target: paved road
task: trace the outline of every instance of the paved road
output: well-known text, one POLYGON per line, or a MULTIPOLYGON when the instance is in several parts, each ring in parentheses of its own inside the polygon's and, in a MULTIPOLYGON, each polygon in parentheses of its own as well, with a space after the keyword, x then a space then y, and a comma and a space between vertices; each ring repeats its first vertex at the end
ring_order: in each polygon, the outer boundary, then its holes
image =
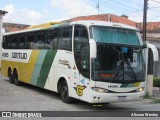
MULTIPOLYGON (((101 111, 105 110, 106 111, 118 111, 116 110, 125 111, 160 111, 160 104, 153 104, 152 100, 148 99, 149 100, 146 99, 142 101, 131 102, 119 103, 114 103, 108 104, 101 106, 94 106, 92 105, 78 100, 72 104, 67 104, 62 102, 58 94, 57 94, 53 92, 41 89, 37 87, 25 84, 22 86, 15 86, 14 84, 10 84, 10 83, 7 78, 0 76, 0 111, 94 111, 96 110, 101 111)), ((80 119, 78 118, 73 118, 76 119, 80 119)))

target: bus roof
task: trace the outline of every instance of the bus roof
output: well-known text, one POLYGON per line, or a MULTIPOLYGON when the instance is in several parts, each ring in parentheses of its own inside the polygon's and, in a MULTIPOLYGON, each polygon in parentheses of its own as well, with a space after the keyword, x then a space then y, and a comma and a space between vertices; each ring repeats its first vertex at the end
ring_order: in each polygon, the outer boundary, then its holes
POLYGON ((52 29, 63 26, 69 26, 69 23, 67 22, 61 22, 63 23, 58 22, 54 22, 53 25, 50 21, 50 23, 46 23, 38 25, 34 25, 30 27, 27 29, 19 31, 4 33, 3 35, 19 34, 20 33, 30 32, 42 30, 52 29))
POLYGON ((89 27, 90 26, 95 26, 93 25, 98 26, 103 26, 110 27, 121 28, 134 30, 138 31, 139 29, 136 28, 125 24, 112 22, 101 21, 89 20, 80 20, 82 21, 77 21, 71 22, 71 25, 80 24, 82 24, 89 27))
POLYGON ((32 26, 27 29, 19 31, 14 32, 4 33, 4 35, 8 35, 22 33, 36 31, 40 30, 53 29, 59 27, 67 26, 76 25, 76 24, 79 25, 84 25, 88 27, 93 26, 104 26, 108 27, 121 28, 127 29, 134 30, 138 31, 138 29, 134 27, 127 25, 119 23, 109 22, 103 21, 87 20, 81 20, 79 21, 68 22, 64 22, 58 23, 60 22, 56 22, 53 24, 47 25, 47 23, 45 24, 36 25, 32 26))
POLYGON ((33 25, 27 28, 29 29, 42 28, 47 28, 51 26, 51 25, 60 24, 60 22, 50 22, 41 24, 35 25, 33 25))

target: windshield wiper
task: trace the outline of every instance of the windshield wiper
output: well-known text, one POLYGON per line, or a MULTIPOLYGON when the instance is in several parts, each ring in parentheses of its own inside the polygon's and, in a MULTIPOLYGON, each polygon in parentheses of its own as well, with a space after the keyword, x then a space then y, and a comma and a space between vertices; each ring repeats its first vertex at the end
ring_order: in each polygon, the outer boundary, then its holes
MULTIPOLYGON (((124 69, 123 67, 122 69, 122 64, 124 68, 124 64, 123 64, 121 59, 117 64, 117 66, 114 73, 113 78, 112 76, 110 82, 113 82, 115 79, 116 78, 119 76, 119 77, 122 76, 122 75, 119 74, 122 72, 119 72, 123 70, 123 75, 124 76, 124 69)), ((122 78, 124 79, 124 77, 122 78)))
POLYGON ((133 70, 133 69, 129 60, 127 58, 126 64, 127 62, 128 67, 129 66, 132 73, 136 81, 137 81, 137 78, 134 71, 133 70))
MULTIPOLYGON (((124 80, 124 62, 123 64, 122 61, 118 64, 117 65, 117 66, 113 76, 110 81, 111 82, 113 82, 117 77, 121 77, 123 74, 122 80, 124 80), (123 67, 123 68, 121 67, 122 65, 123 67)), ((133 69, 129 60, 126 61, 127 65, 128 67, 129 65, 129 68, 131 71, 135 80, 137 81, 137 78, 134 71, 133 70, 133 69)))

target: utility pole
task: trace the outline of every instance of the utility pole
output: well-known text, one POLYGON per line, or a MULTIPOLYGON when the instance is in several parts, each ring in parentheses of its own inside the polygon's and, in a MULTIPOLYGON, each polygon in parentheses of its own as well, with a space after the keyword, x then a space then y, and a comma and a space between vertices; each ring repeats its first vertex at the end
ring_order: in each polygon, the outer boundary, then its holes
POLYGON ((0 69, 1 67, 1 58, 2 44, 2 35, 3 21, 3 16, 9 12, 2 10, 0 10, 0 69))
POLYGON ((2 34, 3 22, 3 16, 7 13, 9 12, 2 10, 0 10, 0 43, 2 39, 2 34))
POLYGON ((99 1, 101 0, 98 0, 98 2, 96 6, 96 7, 98 11, 98 15, 99 13, 99 8, 100 6, 99 1))
POLYGON ((143 40, 145 44, 146 42, 146 30, 147 26, 146 28, 147 24, 147 14, 148 4, 148 0, 144 0, 144 4, 143 17, 143 40))
MULTIPOLYGON (((146 70, 147 75, 146 90, 146 91, 150 97, 151 95, 152 97, 153 85, 153 54, 149 48, 147 48, 146 53, 147 65, 146 63, 147 67, 147 72, 146 70)), ((147 24, 147 14, 148 4, 148 0, 144 0, 144 4, 143 19, 143 41, 145 45, 146 43, 146 38, 147 24)))

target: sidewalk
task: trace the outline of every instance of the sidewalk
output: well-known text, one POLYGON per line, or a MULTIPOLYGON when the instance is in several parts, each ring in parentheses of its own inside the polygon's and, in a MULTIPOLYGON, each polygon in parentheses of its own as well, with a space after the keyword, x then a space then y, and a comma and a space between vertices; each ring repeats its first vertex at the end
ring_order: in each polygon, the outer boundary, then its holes
MULTIPOLYGON (((124 102, 120 102, 116 103, 113 104, 119 104, 123 105, 134 106, 135 104, 138 105, 144 105, 155 104, 155 100, 159 100, 158 101, 160 100, 160 92, 158 87, 154 87, 153 90, 153 94, 150 98, 146 98, 140 101, 124 102)), ((159 104, 159 102, 157 103, 159 104)))
POLYGON ((159 99, 160 101, 160 92, 158 87, 153 87, 153 95, 151 97, 155 99, 159 99))

